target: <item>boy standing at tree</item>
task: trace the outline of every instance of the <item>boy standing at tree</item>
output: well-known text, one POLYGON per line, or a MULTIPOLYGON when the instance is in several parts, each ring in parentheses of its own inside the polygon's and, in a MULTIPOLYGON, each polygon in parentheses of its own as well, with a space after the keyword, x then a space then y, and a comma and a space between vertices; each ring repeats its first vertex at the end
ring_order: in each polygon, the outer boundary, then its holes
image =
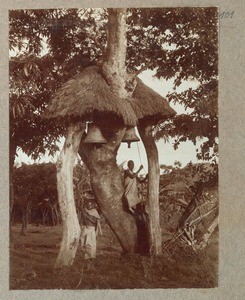
POLYGON ((135 217, 141 219, 143 216, 144 210, 142 207, 142 201, 139 196, 138 185, 137 187, 137 182, 143 183, 148 177, 148 175, 143 179, 139 179, 138 175, 143 168, 143 165, 140 166, 137 172, 133 173, 134 167, 134 163, 131 159, 128 162, 128 167, 129 168, 124 171, 124 176, 125 198, 126 198, 129 210, 133 213, 135 217))
POLYGON ((96 237, 99 233, 101 235, 100 217, 98 212, 95 207, 96 207, 95 200, 94 202, 94 197, 92 195, 88 195, 85 201, 85 204, 83 208, 82 206, 81 213, 81 237, 80 239, 82 250, 84 253, 84 257, 87 262, 86 268, 89 270, 94 269, 93 262, 93 261, 96 256, 96 237))

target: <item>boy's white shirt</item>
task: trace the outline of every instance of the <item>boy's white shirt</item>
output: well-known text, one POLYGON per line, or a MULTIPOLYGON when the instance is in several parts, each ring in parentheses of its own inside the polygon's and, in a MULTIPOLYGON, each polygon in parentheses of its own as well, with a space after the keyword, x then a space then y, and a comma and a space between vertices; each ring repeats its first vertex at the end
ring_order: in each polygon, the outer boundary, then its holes
POLYGON ((96 235, 102 235, 102 230, 100 222, 100 216, 98 212, 95 208, 88 210, 90 209, 85 208, 84 210, 90 215, 97 218, 97 222, 96 235))

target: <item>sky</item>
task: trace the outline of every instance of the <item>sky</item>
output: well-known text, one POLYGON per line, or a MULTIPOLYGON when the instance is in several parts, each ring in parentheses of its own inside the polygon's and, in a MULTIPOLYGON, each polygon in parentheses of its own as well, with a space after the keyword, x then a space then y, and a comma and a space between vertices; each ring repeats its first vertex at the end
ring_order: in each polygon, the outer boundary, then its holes
MULTIPOLYGON (((173 165, 174 161, 180 161, 184 167, 188 162, 192 161, 193 163, 197 162, 196 153, 196 149, 201 142, 197 143, 197 146, 194 146, 192 142, 188 141, 180 144, 177 150, 174 149, 170 139, 170 143, 166 143, 162 140, 157 142, 157 146, 159 155, 159 163, 167 165, 173 165)), ((126 161, 131 160, 135 161, 135 168, 138 168, 142 163, 144 167, 141 174, 147 173, 148 166, 147 161, 145 150, 142 142, 141 141, 137 143, 131 143, 131 148, 128 148, 127 143, 122 143, 120 147, 118 152, 117 159, 118 164, 125 162, 124 166, 126 165, 126 161)), ((147 85, 162 96, 166 96, 168 92, 173 91, 173 79, 167 81, 162 79, 153 78, 154 72, 148 70, 143 72, 138 77, 147 85)), ((17 165, 23 162, 28 164, 33 163, 51 162, 55 163, 59 154, 58 152, 53 158, 47 155, 41 157, 35 161, 19 150, 17 152, 18 156, 15 162, 17 165)), ((191 87, 196 87, 198 82, 188 81, 190 82, 185 82, 179 87, 177 89, 178 92, 183 91, 191 87)), ((172 108, 179 114, 182 113, 186 113, 184 107, 179 104, 175 105, 171 104, 172 108)), ((64 140, 63 138, 58 144, 61 150, 64 140)))

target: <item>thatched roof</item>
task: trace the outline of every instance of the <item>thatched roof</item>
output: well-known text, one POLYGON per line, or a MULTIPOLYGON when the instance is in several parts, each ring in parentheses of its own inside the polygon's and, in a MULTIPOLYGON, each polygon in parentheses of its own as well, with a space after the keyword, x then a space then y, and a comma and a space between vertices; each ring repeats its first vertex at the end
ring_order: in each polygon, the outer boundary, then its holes
POLYGON ((162 120, 166 119, 175 115, 176 113, 170 106, 166 99, 159 94, 154 91, 146 85, 139 79, 137 79, 137 85, 132 96, 132 100, 131 104, 136 114, 138 119, 149 118, 153 118, 157 121, 158 120, 162 120))
POLYGON ((44 117, 50 119, 58 119, 67 121, 74 119, 81 119, 85 120, 90 116, 95 116, 99 118, 107 119, 115 117, 121 119, 126 126, 135 126, 138 119, 151 118, 156 121, 166 119, 174 115, 175 111, 171 108, 166 100, 160 95, 147 86, 139 79, 137 79, 137 85, 131 99, 122 99, 115 95, 106 81, 102 76, 98 67, 88 67, 61 86, 61 87, 56 93, 46 109, 44 117))
POLYGON ((108 117, 115 116, 123 120, 124 124, 131 126, 135 126, 137 122, 137 118, 133 110, 129 100, 121 99, 114 94, 105 80, 101 75, 98 67, 93 66, 85 69, 80 73, 69 80, 58 90, 45 111, 44 117, 50 119, 59 119, 63 120, 72 119, 85 119, 89 116, 103 114, 107 113, 108 117))

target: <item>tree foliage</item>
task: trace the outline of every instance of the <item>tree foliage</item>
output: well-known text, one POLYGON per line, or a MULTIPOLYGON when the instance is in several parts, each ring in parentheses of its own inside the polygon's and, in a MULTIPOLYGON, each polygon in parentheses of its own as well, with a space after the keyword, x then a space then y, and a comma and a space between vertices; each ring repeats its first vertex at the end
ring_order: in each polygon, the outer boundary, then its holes
POLYGON ((175 150, 180 143, 189 140, 196 144, 197 139, 204 139, 201 149, 197 154, 199 159, 208 160, 212 158, 217 159, 218 115, 218 34, 217 27, 218 17, 216 8, 169 8, 164 10, 154 9, 144 9, 133 11, 131 19, 132 31, 130 31, 132 41, 129 45, 129 57, 134 56, 133 49, 137 49, 137 57, 133 63, 132 68, 148 68, 156 71, 155 76, 159 78, 169 79, 174 77, 174 92, 168 94, 168 100, 182 105, 191 112, 185 114, 177 115, 174 119, 167 123, 161 124, 157 127, 156 136, 157 139, 169 135, 175 138, 174 144, 175 150), (183 82, 188 80, 198 82, 198 86, 179 93, 176 90, 183 82), (134 39, 134 35, 143 38, 134 39))
MULTIPOLYGON (((41 164, 23 164, 19 167, 14 167, 14 185, 16 201, 18 205, 25 207, 29 201, 33 207, 37 206, 39 202, 43 202, 44 198, 48 198, 53 203, 57 203, 57 187, 56 168, 55 164, 51 163, 43 163, 41 164)), ((90 189, 89 174, 87 168, 79 163, 75 165, 73 178, 75 195, 77 203, 80 199, 81 195, 90 189)))
POLYGON ((95 63, 96 56, 100 51, 98 42, 93 52, 93 41, 89 37, 90 27, 95 26, 93 15, 93 11, 67 10, 59 10, 19 10, 10 12, 10 24, 9 41, 11 57, 10 61, 10 138, 13 144, 13 152, 15 153, 17 147, 21 148, 23 151, 34 158, 48 150, 51 155, 58 149, 55 142, 63 132, 63 128, 57 124, 44 121, 41 116, 49 100, 60 85, 73 75, 77 73, 82 69, 87 66, 95 63), (82 17, 83 13, 87 15, 82 17))
POLYGON ((45 163, 41 164, 36 164, 28 165, 24 164, 20 167, 14 169, 14 179, 15 195, 17 199, 22 202, 30 201, 34 204, 36 204, 40 201, 47 197, 54 202, 58 201, 57 200, 56 174, 56 168, 54 164, 50 163, 45 163))
MULTIPOLYGON (((49 10, 20 10, 10 11, 10 29, 9 36, 11 53, 18 54, 10 58, 10 87, 11 139, 15 142, 16 146, 34 157, 48 149, 53 152, 57 149, 54 142, 62 133, 64 129, 54 123, 47 123, 42 120, 41 115, 46 105, 54 93, 61 84, 87 66, 101 63, 105 54, 107 31, 107 11, 103 9, 51 9, 49 10)), ((175 137, 174 145, 176 149, 181 141, 191 140, 194 144, 200 138, 205 138, 201 149, 198 153, 198 158, 207 159, 217 156, 217 139, 218 133, 217 100, 218 90, 217 57, 218 53, 217 8, 189 8, 168 8, 128 9, 127 54, 127 65, 128 71, 137 73, 147 69, 154 70, 157 78, 169 79, 174 78, 175 91, 167 96, 169 101, 182 104, 189 112, 176 116, 173 120, 160 124, 156 128, 156 139, 168 136, 175 137), (191 88, 186 91, 179 93, 175 89, 188 79, 199 83, 197 88, 191 88)))

